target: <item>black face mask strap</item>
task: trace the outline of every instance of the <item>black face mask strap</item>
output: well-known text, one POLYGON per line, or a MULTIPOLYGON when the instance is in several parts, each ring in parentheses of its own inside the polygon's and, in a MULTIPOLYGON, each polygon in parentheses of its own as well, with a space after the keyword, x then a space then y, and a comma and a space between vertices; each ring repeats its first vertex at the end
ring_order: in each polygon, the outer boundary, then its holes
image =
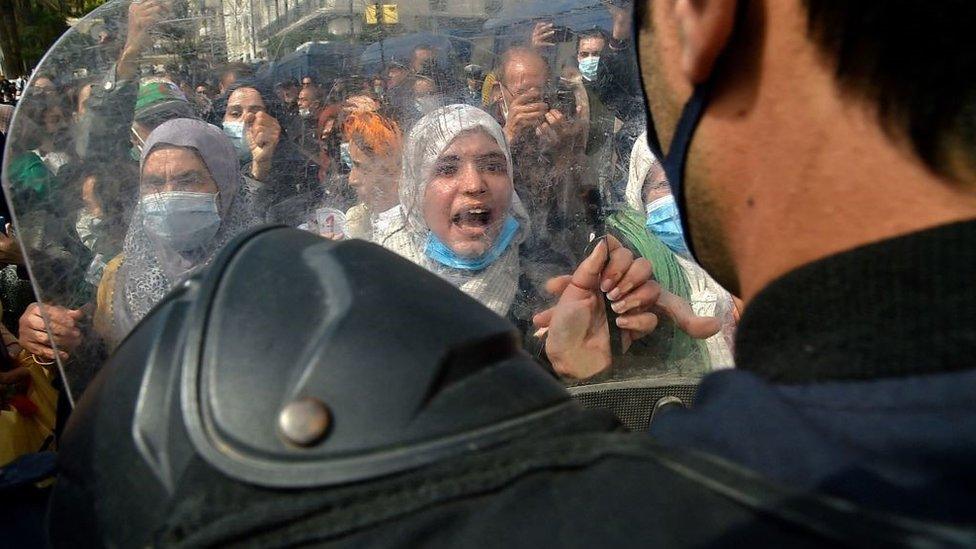
POLYGON ((677 206, 687 247, 693 259, 697 260, 691 236, 685 196, 685 187, 683 179, 685 167, 692 139, 706 107, 710 89, 709 82, 697 85, 690 99, 684 106, 676 127, 667 156, 663 152, 653 119, 648 112, 648 144, 651 151, 661 161, 677 206))

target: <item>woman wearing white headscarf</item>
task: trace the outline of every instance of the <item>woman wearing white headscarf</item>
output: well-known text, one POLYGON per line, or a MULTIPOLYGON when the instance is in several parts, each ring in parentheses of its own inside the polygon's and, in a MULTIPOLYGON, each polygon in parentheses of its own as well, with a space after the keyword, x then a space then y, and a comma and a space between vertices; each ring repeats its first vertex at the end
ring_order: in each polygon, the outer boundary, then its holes
MULTIPOLYGON (((528 217, 514 189, 511 157, 501 126, 484 111, 467 105, 451 105, 433 111, 418 121, 405 142, 399 191, 402 215, 400 226, 377 239, 380 243, 442 277, 495 312, 508 318, 526 334, 534 323, 545 331, 552 313, 541 289, 543 284, 564 299, 568 293, 593 293, 587 300, 603 292, 575 286, 573 292, 558 292, 559 279, 565 289, 569 279, 587 279, 601 262, 600 253, 606 254, 611 265, 603 264, 608 273, 626 273, 620 287, 606 292, 607 298, 622 303, 617 325, 623 328, 628 345, 653 330, 651 262, 634 259, 615 238, 597 246, 571 276, 557 263, 552 263, 543 252, 527 249, 528 217)), ((526 337, 531 352, 542 352, 532 348, 542 340, 526 337)), ((606 338, 606 332, 589 325, 583 331, 594 329, 606 338)), ((596 306, 595 298, 586 307, 596 306)), ((562 326, 555 331, 564 334, 562 326)), ((567 369, 567 375, 578 375, 567 369)), ((583 377, 594 374, 588 370, 583 377)))
POLYGON ((648 231, 657 237, 674 252, 674 257, 685 273, 690 288, 689 299, 696 315, 718 317, 722 325, 722 331, 705 340, 710 356, 712 370, 733 366, 732 346, 734 327, 732 296, 708 276, 703 269, 690 260, 683 236, 675 202, 661 164, 651 151, 647 143, 646 129, 635 141, 631 154, 625 198, 630 207, 645 214, 645 224, 648 231))
POLYGON ((175 119, 163 123, 150 134, 143 149, 140 164, 140 197, 125 237, 122 253, 108 264, 99 286, 94 326, 111 348, 115 346, 148 311, 165 296, 169 290, 211 260, 228 241, 247 228, 262 222, 253 205, 252 188, 242 177, 233 145, 221 130, 200 120, 175 119))
POLYGON ((501 128, 493 118, 482 110, 465 105, 452 105, 436 109, 419 120, 405 142, 399 193, 403 216, 400 224, 376 240, 385 246, 444 278, 500 315, 509 316, 519 288, 520 265, 519 248, 529 229, 527 215, 514 191, 511 156, 501 128))

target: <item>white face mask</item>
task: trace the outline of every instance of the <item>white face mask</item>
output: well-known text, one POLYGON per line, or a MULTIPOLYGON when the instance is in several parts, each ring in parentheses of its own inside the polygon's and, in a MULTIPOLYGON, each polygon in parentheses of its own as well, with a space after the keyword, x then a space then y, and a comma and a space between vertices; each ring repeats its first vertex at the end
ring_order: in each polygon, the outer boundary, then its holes
POLYGON ((215 236, 220 226, 221 221, 217 204, 217 194, 182 191, 169 191, 142 196, 139 203, 144 216, 143 224, 147 233, 171 249, 182 252, 192 251, 203 247, 215 236))
POLYGON ((252 153, 250 149, 249 140, 245 133, 244 123, 239 121, 226 121, 222 123, 223 132, 232 142, 238 153, 239 160, 243 162, 250 162, 252 153))
POLYGON ((600 58, 599 56, 590 56, 579 61, 579 69, 583 77, 588 81, 594 81, 597 77, 600 58))

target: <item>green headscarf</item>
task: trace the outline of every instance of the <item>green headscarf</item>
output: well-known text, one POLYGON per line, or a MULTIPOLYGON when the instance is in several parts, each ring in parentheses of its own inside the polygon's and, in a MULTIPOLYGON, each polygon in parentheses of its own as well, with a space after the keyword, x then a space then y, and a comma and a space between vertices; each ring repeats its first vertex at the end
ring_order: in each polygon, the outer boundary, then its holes
MULTIPOLYGON (((683 269, 677 261, 674 254, 664 243, 647 231, 644 214, 629 207, 616 212, 607 218, 607 228, 625 239, 624 245, 634 250, 653 264, 654 278, 663 288, 686 301, 690 299, 690 286, 683 269)), ((697 360, 707 359, 708 355, 702 342, 692 338, 682 331, 672 322, 658 328, 670 330, 671 333, 658 335, 671 342, 667 360, 671 362, 693 357, 697 360)))
POLYGON ((17 157, 11 161, 8 167, 11 186, 15 194, 29 193, 35 199, 44 200, 53 186, 54 178, 39 156, 33 152, 28 152, 17 157))

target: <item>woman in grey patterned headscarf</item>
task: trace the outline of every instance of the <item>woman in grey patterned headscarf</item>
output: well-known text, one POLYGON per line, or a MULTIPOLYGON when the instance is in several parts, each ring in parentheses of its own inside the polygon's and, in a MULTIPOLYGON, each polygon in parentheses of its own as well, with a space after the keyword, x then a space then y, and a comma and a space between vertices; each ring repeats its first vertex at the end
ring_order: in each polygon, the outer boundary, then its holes
POLYGON ((466 105, 451 105, 434 110, 419 120, 410 133, 405 143, 399 192, 403 215, 402 223, 392 233, 378 239, 382 244, 444 278, 503 317, 510 314, 518 290, 520 270, 519 247, 529 229, 527 216, 513 188, 511 156, 501 128, 493 118, 482 110, 466 105))
POLYGON ((147 138, 140 162, 140 198, 125 237, 122 253, 107 266, 100 285, 95 327, 113 348, 131 329, 171 288, 210 261, 229 240, 245 229, 261 222, 251 185, 242 177, 233 145, 220 129, 199 120, 175 118, 160 125, 147 138))

